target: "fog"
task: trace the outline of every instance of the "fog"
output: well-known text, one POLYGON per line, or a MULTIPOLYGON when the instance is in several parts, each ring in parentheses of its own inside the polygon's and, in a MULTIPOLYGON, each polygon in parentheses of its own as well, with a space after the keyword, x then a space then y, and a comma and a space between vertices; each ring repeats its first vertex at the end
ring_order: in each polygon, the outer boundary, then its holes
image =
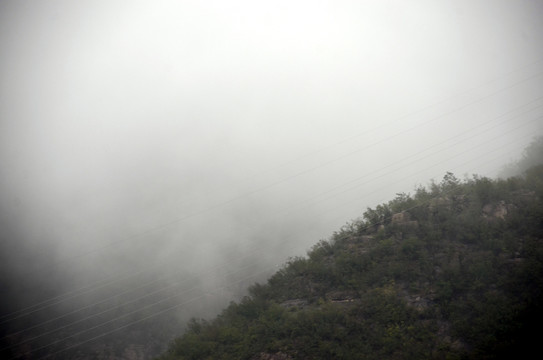
MULTIPOLYGON (((495 177, 506 163, 519 157, 534 136, 543 134, 543 4, 539 1, 195 1, 5 1, 0 2, 0 206, 3 293, 9 294, 1 311, 5 320, 43 301, 88 287, 86 296, 55 304, 55 316, 134 288, 134 275, 155 281, 155 287, 194 284, 201 292, 171 298, 171 319, 179 318, 180 328, 189 316, 210 316, 244 294, 245 285, 264 280, 291 256, 303 256, 309 248, 370 208, 450 172, 460 177, 476 174, 495 177), (119 279, 111 288, 96 285, 119 279)), ((150 310, 136 319, 155 314, 150 310)))

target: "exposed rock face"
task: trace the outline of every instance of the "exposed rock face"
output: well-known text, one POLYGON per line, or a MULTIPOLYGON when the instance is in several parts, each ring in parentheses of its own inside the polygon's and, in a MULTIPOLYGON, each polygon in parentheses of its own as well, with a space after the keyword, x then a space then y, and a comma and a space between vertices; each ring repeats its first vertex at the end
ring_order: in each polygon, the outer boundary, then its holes
POLYGON ((411 220, 411 216, 408 212, 404 211, 400 213, 393 214, 391 221, 391 224, 398 225, 403 227, 412 228, 417 228, 418 226, 418 222, 414 220, 411 220))
POLYGON ((299 308, 303 308, 307 305, 307 301, 303 299, 291 299, 283 302, 279 305, 285 308, 292 308, 294 307, 299 308))
POLYGON ((507 204, 503 201, 498 202, 500 203, 494 204, 487 204, 483 206, 482 211, 482 216, 489 220, 495 219, 499 219, 504 220, 507 215, 516 207, 511 204, 507 204))
POLYGON ((405 212, 397 213, 392 215, 391 223, 394 224, 402 224, 411 220, 411 218, 409 213, 404 211, 405 212))
POLYGON ((343 291, 335 290, 337 291, 332 291, 325 294, 326 300, 328 300, 334 302, 349 302, 353 301, 359 297, 358 293, 354 291, 343 291))

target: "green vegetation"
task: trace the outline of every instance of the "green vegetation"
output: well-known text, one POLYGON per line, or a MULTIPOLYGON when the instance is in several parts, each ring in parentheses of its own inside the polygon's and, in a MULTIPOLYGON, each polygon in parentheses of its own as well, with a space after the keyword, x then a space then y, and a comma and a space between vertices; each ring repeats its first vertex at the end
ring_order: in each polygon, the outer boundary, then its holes
POLYGON ((367 210, 361 219, 345 225, 329 239, 320 241, 303 257, 293 258, 264 284, 256 284, 249 289, 249 295, 238 303, 232 303, 216 318, 210 321, 193 319, 182 336, 176 339, 159 359, 477 359, 516 358, 536 349, 537 326, 542 318, 543 282, 543 164, 528 169, 522 177, 496 180, 476 176, 462 181, 448 172, 441 182, 416 189, 414 195, 400 193, 392 201, 367 210))
POLYGON ((529 169, 542 163, 543 159, 543 136, 538 136, 526 147, 520 159, 517 161, 512 162, 504 166, 501 172, 500 177, 505 177, 517 176, 522 174, 529 169))

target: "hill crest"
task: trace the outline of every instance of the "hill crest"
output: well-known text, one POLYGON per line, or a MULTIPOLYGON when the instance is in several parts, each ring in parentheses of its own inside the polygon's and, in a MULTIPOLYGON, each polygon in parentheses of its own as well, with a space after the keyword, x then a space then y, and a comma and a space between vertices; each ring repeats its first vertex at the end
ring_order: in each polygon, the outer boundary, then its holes
POLYGON ((461 181, 448 172, 440 183, 416 189, 415 195, 397 194, 396 198, 373 209, 368 208, 361 218, 345 225, 328 240, 321 240, 303 257, 292 258, 264 284, 256 284, 249 288, 250 295, 226 308, 218 317, 210 321, 193 319, 182 336, 174 341, 161 359, 316 359, 343 358, 388 359, 494 358, 515 355, 534 346, 528 325, 541 318, 541 296, 543 288, 543 204, 543 165, 528 170, 524 177, 494 180, 477 176, 461 181))

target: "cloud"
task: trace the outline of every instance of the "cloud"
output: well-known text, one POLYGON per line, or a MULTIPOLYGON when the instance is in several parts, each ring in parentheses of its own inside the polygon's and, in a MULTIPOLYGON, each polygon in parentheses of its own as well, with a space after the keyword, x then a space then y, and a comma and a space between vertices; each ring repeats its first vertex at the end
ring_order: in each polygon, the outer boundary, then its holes
MULTIPOLYGON (((541 134, 542 44, 541 5, 532 2, 498 3, 487 1, 362 2, 358 1, 216 1, 196 2, 160 1, 97 1, 85 4, 71 1, 5 1, 0 4, 0 151, 0 211, 5 240, 2 251, 14 253, 8 266, 14 278, 24 270, 17 259, 53 266, 56 262, 74 258, 66 288, 116 272, 145 268, 146 263, 177 261, 175 268, 195 276, 220 263, 233 272, 247 262, 245 251, 252 246, 265 254, 260 268, 283 262, 288 255, 304 254, 310 246, 371 207, 432 178, 440 178, 447 171, 495 176, 503 164, 519 155, 535 134, 541 134)), ((171 273, 171 267, 154 268, 152 276, 171 273)))

